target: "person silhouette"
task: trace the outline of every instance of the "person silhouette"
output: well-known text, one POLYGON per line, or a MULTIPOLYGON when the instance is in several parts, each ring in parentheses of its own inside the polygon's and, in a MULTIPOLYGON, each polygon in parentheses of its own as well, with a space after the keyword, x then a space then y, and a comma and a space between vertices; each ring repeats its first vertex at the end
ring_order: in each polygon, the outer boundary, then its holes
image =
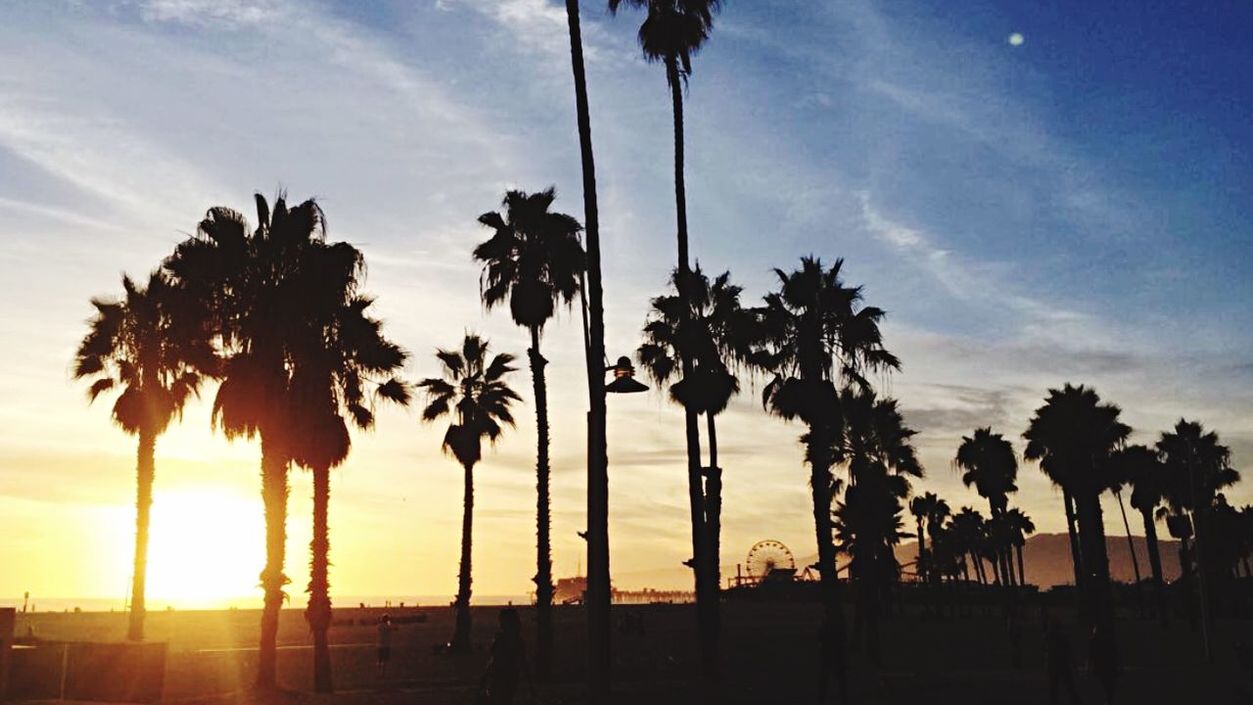
POLYGON ((1077 704, 1082 702, 1077 689, 1069 638, 1059 621, 1050 616, 1045 612, 1045 634, 1050 705, 1057 705, 1059 688, 1064 687, 1068 695, 1069 702, 1077 704))
POLYGON ((377 661, 377 668, 380 676, 385 676, 388 663, 390 661, 391 651, 392 635, 395 629, 389 614, 385 614, 380 617, 377 627, 378 640, 377 661))
MULTIPOLYGON (((499 629, 491 647, 491 657, 481 679, 478 701, 482 705, 512 705, 520 679, 525 676, 530 683, 521 631, 521 621, 517 610, 511 607, 502 608, 498 616, 499 629)), ((534 689, 532 684, 532 699, 534 699, 534 689)))
POLYGON ((1100 627, 1095 627, 1090 636, 1089 669, 1100 685, 1105 698, 1105 705, 1112 705, 1116 688, 1116 684, 1120 669, 1116 643, 1111 632, 1100 627))
POLYGON ((823 617, 818 634, 820 657, 819 666, 818 703, 821 705, 827 701, 827 691, 828 683, 833 677, 836 682, 836 691, 841 705, 848 703, 847 688, 847 657, 843 631, 833 617, 829 614, 823 617))

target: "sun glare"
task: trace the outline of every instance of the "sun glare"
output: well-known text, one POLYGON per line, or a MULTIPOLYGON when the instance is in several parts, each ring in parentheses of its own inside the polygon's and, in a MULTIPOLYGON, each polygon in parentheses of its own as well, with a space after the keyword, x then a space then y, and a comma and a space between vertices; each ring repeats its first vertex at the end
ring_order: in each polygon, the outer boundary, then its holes
POLYGON ((147 592, 150 610, 170 605, 179 608, 220 608, 257 595, 258 575, 264 561, 264 524, 259 500, 208 490, 157 493, 154 500, 148 566, 147 592))

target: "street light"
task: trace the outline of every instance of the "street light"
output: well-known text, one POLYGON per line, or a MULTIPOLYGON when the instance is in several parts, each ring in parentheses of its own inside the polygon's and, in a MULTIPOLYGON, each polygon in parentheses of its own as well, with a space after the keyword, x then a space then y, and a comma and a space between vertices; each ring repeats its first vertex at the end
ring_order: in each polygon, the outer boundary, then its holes
POLYGON ((607 393, 634 393, 647 391, 650 387, 634 379, 635 369, 628 357, 623 356, 618 359, 617 364, 604 368, 607 372, 612 371, 614 379, 604 387, 607 393))

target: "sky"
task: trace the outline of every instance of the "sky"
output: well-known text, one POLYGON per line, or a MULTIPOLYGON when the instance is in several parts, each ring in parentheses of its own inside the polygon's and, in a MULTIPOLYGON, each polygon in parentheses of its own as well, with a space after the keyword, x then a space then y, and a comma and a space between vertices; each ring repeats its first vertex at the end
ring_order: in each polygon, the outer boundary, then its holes
MULTIPOLYGON (((901 402, 928 474, 914 488, 986 510, 951 465, 960 437, 988 424, 1015 443, 1049 387, 1084 382, 1121 407, 1137 442, 1150 442, 1182 416, 1204 422, 1232 448, 1236 467, 1253 474, 1253 192, 1253 50, 1242 30, 1253 24, 1253 6, 1240 2, 1019 2, 845 1, 727 0, 686 88, 687 181, 692 253, 708 273, 729 270, 751 304, 804 255, 845 259, 845 277, 888 313, 883 334, 904 367, 878 384, 901 402)), ((582 218, 581 180, 564 5, 552 0, 432 0, 356 3, 321 0, 0 0, 0 487, 0 596, 125 599, 131 564, 135 445, 71 377, 71 361, 96 296, 119 292, 121 273, 143 276, 189 234, 210 205, 250 211, 253 192, 317 198, 327 213, 329 237, 359 246, 387 333, 413 354, 404 374, 413 381, 439 372, 432 352, 478 330, 500 351, 523 354, 528 341, 503 312, 483 311, 470 249, 489 234, 475 221, 510 189, 558 188, 556 208, 582 218)), ((605 261, 607 352, 613 358, 635 350, 650 297, 662 291, 674 262, 671 105, 662 69, 641 59, 634 35, 641 16, 585 2, 583 16, 605 261)), ((416 412, 381 408, 376 430, 354 436, 354 451, 332 480, 332 595, 446 596, 454 592, 462 496, 460 468, 439 450, 443 427, 422 425, 416 412)), ((203 400, 159 440, 149 592, 154 605, 255 604, 263 553, 258 444, 215 436, 203 400)), ((658 392, 609 398, 612 570, 618 587, 683 587, 690 546, 681 414, 658 392)), ((730 570, 758 539, 781 539, 800 558, 816 552, 798 428, 761 412, 759 380, 745 380, 743 393, 718 423, 724 477, 723 562, 730 570)), ((475 589, 478 595, 524 595, 534 572, 534 420, 526 369, 512 377, 525 402, 512 429, 476 470, 475 589)), ((544 332, 552 415, 555 573, 568 577, 582 568, 585 392, 577 313, 563 312, 544 332)), ((293 470, 287 560, 294 603, 302 604, 311 508, 309 477, 293 470)), ((1060 496, 1032 463, 1023 463, 1014 499, 1044 532, 1064 531, 1060 496)), ((1107 530, 1122 530, 1116 503, 1106 500, 1107 530)), ((1231 493, 1237 504, 1253 502, 1245 486, 1231 493)))

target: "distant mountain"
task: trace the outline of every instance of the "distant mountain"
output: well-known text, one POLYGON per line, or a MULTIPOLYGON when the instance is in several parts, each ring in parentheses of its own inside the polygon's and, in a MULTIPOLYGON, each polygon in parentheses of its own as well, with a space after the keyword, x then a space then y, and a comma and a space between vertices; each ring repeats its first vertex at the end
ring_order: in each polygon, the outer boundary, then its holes
MULTIPOLYGON (((1041 534, 1029 537, 1024 548, 1024 566, 1027 582, 1045 589, 1057 585, 1073 584, 1073 566, 1071 561, 1068 536, 1064 534, 1041 534)), ((692 571, 677 564, 675 567, 617 573, 612 577, 615 588, 633 590, 646 588, 688 590, 692 589, 692 571)), ((1125 535, 1111 535, 1106 540, 1112 578, 1117 581, 1130 582, 1134 581, 1134 573, 1125 535)), ((1179 576, 1178 541, 1159 539, 1164 578, 1169 582, 1179 576)), ((1141 575, 1145 579, 1150 576, 1147 547, 1143 536, 1132 536, 1141 575)), ((916 541, 897 546, 896 553, 898 561, 903 564, 911 564, 916 560, 917 552, 916 541)), ((798 571, 818 561, 816 554, 795 557, 798 571)), ((737 573, 735 562, 722 566, 723 584, 737 573)), ((848 558, 841 555, 839 563, 842 567, 848 558)))
MULTIPOLYGON (((1024 571, 1027 582, 1045 589, 1057 585, 1074 584, 1074 574, 1068 534, 1036 534, 1028 538, 1023 550, 1024 571)), ((1110 566, 1111 578, 1117 582, 1134 582, 1134 569, 1125 535, 1106 535, 1106 545, 1110 566)), ((1178 541, 1158 539, 1164 578, 1169 582, 1179 577, 1178 541)), ((1142 579, 1151 576, 1146 542, 1143 536, 1131 536, 1142 579)), ((911 563, 916 560, 917 552, 916 542, 899 545, 895 553, 900 563, 911 563)))

